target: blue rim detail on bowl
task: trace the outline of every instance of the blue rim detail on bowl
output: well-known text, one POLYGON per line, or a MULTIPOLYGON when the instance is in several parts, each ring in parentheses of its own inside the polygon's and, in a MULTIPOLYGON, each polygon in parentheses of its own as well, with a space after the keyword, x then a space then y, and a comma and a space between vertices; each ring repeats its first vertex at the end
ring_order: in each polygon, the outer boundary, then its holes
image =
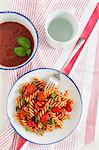
MULTIPOLYGON (((18 133, 14 126, 12 124, 10 120, 10 118, 8 114, 8 110, 7 113, 7 114, 10 124, 18 135, 23 138, 27 141, 28 141, 34 144, 43 145, 47 145, 54 144, 63 140, 68 137, 69 137, 70 134, 71 135, 77 127, 81 119, 82 113, 83 104, 81 94, 79 89, 75 83, 70 77, 65 74, 66 73, 60 72, 67 77, 67 78, 71 80, 71 81, 75 86, 80 96, 81 104, 81 111, 79 119, 77 124, 73 130, 66 136, 63 138, 54 142, 46 144, 42 144, 31 141, 25 138, 21 135, 19 134, 21 133, 18 133)), ((52 68, 36 68, 38 69, 34 69, 26 73, 20 77, 19 77, 10 90, 9 95, 8 93, 8 98, 9 96, 11 91, 14 86, 18 80, 24 76, 25 75, 31 72, 33 72, 39 70, 47 70, 45 69, 49 70, 53 70, 58 72, 60 71, 52 68)), ((7 104, 8 106, 8 102, 7 100, 7 104)), ((7 106, 6 107, 7 109, 7 106)))
MULTIPOLYGON (((30 20, 29 18, 28 18, 24 15, 20 13, 13 11, 0 11, 0 14, 15 14, 19 15, 23 17, 30 22, 30 23, 33 27, 36 33, 37 37, 37 42, 36 49, 32 57, 25 62, 24 62, 22 66, 22 64, 18 66, 15 66, 15 68, 13 67, 5 68, 8 66, 4 66, 4 68, 2 67, 0 67, 1 70, 16 70, 21 68, 28 64, 34 57, 38 49, 39 39, 38 32, 34 25, 33 24, 30 20)), ((3 65, 2 64, 2 66, 3 66, 3 65)))

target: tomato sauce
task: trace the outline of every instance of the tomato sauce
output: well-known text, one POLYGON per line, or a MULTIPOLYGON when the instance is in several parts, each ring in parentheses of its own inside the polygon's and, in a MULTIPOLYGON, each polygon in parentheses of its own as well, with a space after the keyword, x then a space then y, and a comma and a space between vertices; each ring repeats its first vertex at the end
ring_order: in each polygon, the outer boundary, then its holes
POLYGON ((16 22, 4 22, 6 23, 1 23, 0 26, 0 64, 4 66, 11 67, 17 66, 20 65, 29 59, 30 56, 28 56, 22 57, 22 58, 15 55, 14 50, 15 47, 19 46, 18 42, 17 44, 17 39, 20 37, 26 37, 30 40, 31 44, 31 49, 33 52, 34 44, 34 40, 29 30, 24 26, 23 25, 16 22))

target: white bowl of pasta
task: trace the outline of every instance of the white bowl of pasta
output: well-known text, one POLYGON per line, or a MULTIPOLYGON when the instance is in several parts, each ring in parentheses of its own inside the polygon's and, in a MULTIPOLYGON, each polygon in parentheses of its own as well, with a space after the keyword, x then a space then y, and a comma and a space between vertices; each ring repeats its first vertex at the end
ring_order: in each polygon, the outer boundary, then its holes
POLYGON ((52 144, 56 142, 58 142, 67 137, 74 131, 78 124, 80 120, 82 112, 82 101, 81 96, 79 90, 76 85, 72 80, 72 79, 67 76, 63 73, 61 73, 61 79, 58 88, 54 88, 49 91, 44 91, 44 88, 49 78, 53 73, 57 73, 58 71, 53 69, 47 68, 40 68, 42 69, 37 69, 29 72, 19 78, 12 88, 10 92, 8 97, 7 108, 8 117, 11 124, 17 133, 24 138, 29 141, 38 144, 52 144))

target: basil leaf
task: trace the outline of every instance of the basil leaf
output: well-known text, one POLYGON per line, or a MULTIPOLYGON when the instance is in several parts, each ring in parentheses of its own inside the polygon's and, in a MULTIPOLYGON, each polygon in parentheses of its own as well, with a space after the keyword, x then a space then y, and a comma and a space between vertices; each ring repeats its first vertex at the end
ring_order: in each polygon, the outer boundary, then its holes
POLYGON ((53 108, 53 106, 51 105, 49 105, 49 109, 52 110, 53 108))
POLYGON ((30 49, 26 51, 27 55, 30 56, 31 54, 31 49, 30 49))
POLYGON ((22 47, 16 47, 15 49, 14 47, 14 52, 18 57, 22 57, 26 56, 26 50, 22 47))
POLYGON ((30 49, 31 45, 30 40, 26 37, 19 37, 17 41, 18 44, 22 46, 22 47, 26 49, 30 49))

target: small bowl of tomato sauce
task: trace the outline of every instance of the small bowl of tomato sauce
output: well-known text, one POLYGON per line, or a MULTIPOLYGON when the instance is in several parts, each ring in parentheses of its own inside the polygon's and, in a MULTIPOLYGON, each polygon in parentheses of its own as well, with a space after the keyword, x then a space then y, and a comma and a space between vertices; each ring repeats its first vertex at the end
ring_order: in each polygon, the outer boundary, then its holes
POLYGON ((11 70, 20 68, 24 66, 30 62, 34 56, 37 50, 38 46, 38 34, 36 29, 32 22, 25 16, 19 13, 15 12, 5 11, 7 12, 0 12, 0 69, 11 70))

